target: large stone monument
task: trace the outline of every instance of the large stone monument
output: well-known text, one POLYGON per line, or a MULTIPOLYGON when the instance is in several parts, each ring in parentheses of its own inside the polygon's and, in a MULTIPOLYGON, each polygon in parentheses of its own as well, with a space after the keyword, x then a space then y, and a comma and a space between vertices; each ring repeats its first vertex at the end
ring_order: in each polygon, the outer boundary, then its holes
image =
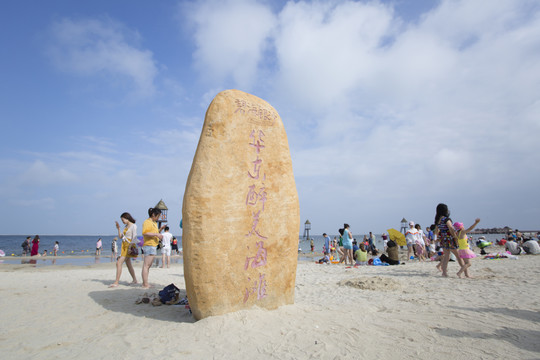
POLYGON ((194 317, 200 319, 256 306, 269 309, 294 302, 294 295, 300 220, 298 199, 287 138, 281 119, 275 109, 262 99, 238 90, 228 90, 220 93, 214 98, 207 111, 201 135, 185 190, 183 206, 183 243, 184 273, 188 298, 194 317))

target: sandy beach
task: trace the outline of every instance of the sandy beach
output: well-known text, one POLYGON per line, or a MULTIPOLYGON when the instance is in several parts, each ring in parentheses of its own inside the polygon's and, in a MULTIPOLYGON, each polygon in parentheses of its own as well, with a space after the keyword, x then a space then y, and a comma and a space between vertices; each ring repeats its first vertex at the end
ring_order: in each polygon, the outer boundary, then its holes
MULTIPOLYGON (((298 262, 295 303, 272 311, 257 308, 209 318, 196 322, 183 306, 135 304, 135 300, 147 291, 138 287, 127 286, 129 274, 124 270, 120 287, 113 289, 107 288, 114 280, 114 265, 30 267, 22 265, 2 265, 0 346, 3 359, 107 358, 130 359, 135 357, 147 359, 171 356, 183 359, 376 359, 490 359, 495 358, 540 359, 540 256, 525 255, 516 260, 505 259, 493 260, 473 259, 471 273, 475 279, 442 278, 432 262, 421 263, 413 262, 397 266, 368 266, 347 269, 344 265, 321 265, 306 261, 298 262)), ((172 282, 185 292, 182 264, 175 264, 169 269, 151 268, 150 281, 155 286, 154 293, 172 282)), ((456 263, 450 263, 449 270, 452 275, 459 269, 456 263)), ((140 275, 141 265, 136 264, 136 271, 140 275)))

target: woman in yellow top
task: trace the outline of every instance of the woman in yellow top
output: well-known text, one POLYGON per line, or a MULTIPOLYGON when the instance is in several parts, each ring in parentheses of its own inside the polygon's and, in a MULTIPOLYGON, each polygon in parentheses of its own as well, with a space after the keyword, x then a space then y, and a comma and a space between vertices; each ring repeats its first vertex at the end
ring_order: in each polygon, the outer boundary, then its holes
POLYGON ((144 240, 143 250, 145 255, 142 270, 143 288, 150 288, 148 280, 149 270, 157 253, 157 247, 159 240, 163 237, 160 233, 166 225, 163 225, 161 229, 158 229, 156 221, 158 220, 161 214, 161 209, 151 208, 148 211, 149 218, 144 221, 142 232, 144 240))
POLYGON ((133 279, 130 284, 137 284, 137 280, 133 266, 131 262, 131 258, 136 257, 128 254, 129 246, 136 241, 136 234, 137 228, 135 224, 135 220, 129 213, 125 212, 121 214, 121 220, 125 226, 123 232, 121 232, 119 223, 116 221, 116 226, 118 233, 118 237, 122 240, 121 253, 120 257, 118 257, 116 265, 117 270, 116 273, 116 281, 108 287, 117 287, 122 273, 122 265, 125 261, 129 272, 133 279))

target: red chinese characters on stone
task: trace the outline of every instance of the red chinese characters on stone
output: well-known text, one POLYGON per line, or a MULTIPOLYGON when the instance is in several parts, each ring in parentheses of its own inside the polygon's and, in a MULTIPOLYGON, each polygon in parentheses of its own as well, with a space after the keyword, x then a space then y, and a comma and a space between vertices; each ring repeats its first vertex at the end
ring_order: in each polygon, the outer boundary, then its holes
MULTIPOLYGON (((244 303, 246 303, 251 295, 256 293, 257 295, 257 299, 259 300, 266 297, 267 296, 266 291, 266 286, 267 284, 265 278, 265 274, 259 274, 259 279, 253 281, 251 288, 246 288, 245 291, 244 299, 244 303)), ((248 278, 248 280, 251 284, 251 278, 248 278)))
POLYGON ((263 138, 265 135, 263 131, 261 130, 258 131, 258 140, 255 136, 257 131, 253 130, 252 131, 250 135, 250 139, 253 141, 249 143, 249 145, 256 148, 257 154, 259 154, 261 149, 265 147, 263 138))
POLYGON ((262 159, 259 159, 258 155, 256 160, 252 162, 254 165, 254 170, 253 168, 254 175, 253 173, 252 175, 250 171, 248 171, 248 175, 253 179, 254 179, 258 180, 260 175, 260 171, 262 163, 262 159))
POLYGON ((247 270, 249 266, 249 265, 251 261, 251 268, 255 268, 259 267, 264 266, 267 264, 267 250, 263 247, 264 245, 263 241, 259 241, 258 243, 257 241, 257 252, 255 256, 251 257, 246 257, 246 260, 244 269, 247 270))
POLYGON ((262 235, 261 235, 257 229, 257 224, 258 226, 260 214, 262 210, 259 210, 257 213, 253 212, 253 219, 252 228, 248 234, 245 235, 247 236, 251 236, 254 234, 260 238, 262 239, 266 239, 268 238, 262 235))
POLYGON ((255 119, 260 123, 269 124, 273 124, 277 118, 277 113, 269 109, 265 108, 260 105, 249 102, 243 99, 236 99, 235 102, 237 108, 234 112, 235 114, 237 113, 248 116, 255 119))
MULTIPOLYGON (((252 130, 249 136, 249 146, 254 149, 255 160, 252 161, 253 169, 248 170, 248 175, 254 182, 248 189, 245 202, 246 206, 253 208, 251 229, 246 237, 255 236, 261 240, 256 242, 257 250, 255 254, 252 253, 247 256, 244 266, 244 270, 259 268, 267 265, 267 251, 262 240, 266 240, 268 238, 259 232, 258 227, 260 221, 265 210, 265 204, 267 200, 267 195, 265 183, 266 175, 263 170, 263 158, 262 153, 266 146, 264 139, 265 135, 262 130, 252 130)), ((266 291, 267 284, 264 273, 259 273, 259 280, 252 280, 248 277, 249 286, 245 288, 244 299, 244 304, 248 301, 251 295, 257 294, 257 301, 267 296, 266 291)), ((244 113, 244 111, 252 112, 254 110, 246 103, 239 100, 237 102, 238 107, 237 111, 244 113)))
POLYGON ((262 205, 262 211, 264 211, 265 204, 266 200, 266 196, 267 194, 264 186, 260 188, 258 192, 255 190, 256 186, 257 185, 251 185, 250 187, 249 185, 249 190, 246 199, 246 205, 256 206, 259 201, 261 201, 262 205))

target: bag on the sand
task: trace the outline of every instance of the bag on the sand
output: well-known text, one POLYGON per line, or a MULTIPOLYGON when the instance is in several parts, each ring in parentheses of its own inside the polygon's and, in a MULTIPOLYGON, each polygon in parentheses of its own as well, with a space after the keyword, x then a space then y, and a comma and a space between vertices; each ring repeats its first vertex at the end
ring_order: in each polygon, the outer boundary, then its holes
POLYGON ((138 249, 136 245, 137 244, 131 243, 129 246, 128 250, 128 254, 126 255, 133 257, 137 257, 139 253, 138 249))
POLYGON ((160 299, 162 303, 165 303, 174 299, 175 299, 176 295, 180 291, 175 285, 171 283, 171 284, 167 286, 162 290, 158 293, 160 299))

